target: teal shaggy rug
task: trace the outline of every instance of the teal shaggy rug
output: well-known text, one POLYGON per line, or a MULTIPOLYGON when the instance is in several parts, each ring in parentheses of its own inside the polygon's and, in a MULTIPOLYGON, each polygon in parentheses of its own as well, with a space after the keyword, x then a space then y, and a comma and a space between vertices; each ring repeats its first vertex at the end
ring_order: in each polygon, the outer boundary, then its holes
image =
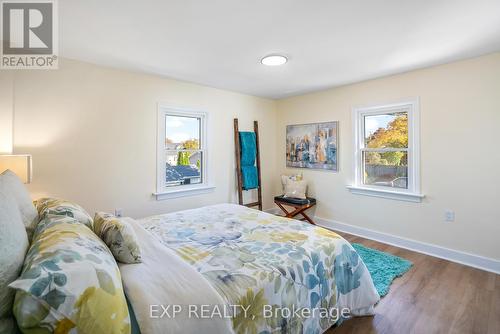
POLYGON ((385 296, 389 291, 390 286, 393 280, 397 277, 399 277, 409 270, 412 265, 410 261, 404 259, 393 255, 370 248, 369 248, 357 243, 353 243, 352 245, 360 256, 367 267, 372 277, 374 285, 381 297, 385 296))

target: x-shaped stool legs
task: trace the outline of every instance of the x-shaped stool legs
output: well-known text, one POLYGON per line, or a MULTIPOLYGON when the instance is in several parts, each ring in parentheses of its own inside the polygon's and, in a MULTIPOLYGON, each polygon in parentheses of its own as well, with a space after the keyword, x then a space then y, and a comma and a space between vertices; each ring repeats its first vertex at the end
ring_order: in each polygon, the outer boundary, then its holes
POLYGON ((312 219, 305 213, 305 211, 313 206, 314 205, 304 205, 296 206, 288 204, 280 203, 279 201, 275 201, 275 202, 281 209, 286 215, 287 218, 292 218, 300 214, 301 215, 303 216, 305 220, 314 225, 316 225, 312 219), (289 211, 283 206, 285 205, 294 207, 294 211, 289 211))

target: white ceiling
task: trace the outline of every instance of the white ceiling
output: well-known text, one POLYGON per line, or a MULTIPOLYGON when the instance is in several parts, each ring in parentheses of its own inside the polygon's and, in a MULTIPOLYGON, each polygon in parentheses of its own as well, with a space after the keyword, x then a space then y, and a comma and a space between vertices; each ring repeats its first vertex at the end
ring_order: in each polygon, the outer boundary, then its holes
POLYGON ((452 61, 500 50, 500 0, 223 0, 59 0, 61 56, 114 67, 150 73, 263 97, 280 98, 452 61), (290 61, 282 67, 267 67, 260 64, 260 58, 271 53, 285 54, 290 61))

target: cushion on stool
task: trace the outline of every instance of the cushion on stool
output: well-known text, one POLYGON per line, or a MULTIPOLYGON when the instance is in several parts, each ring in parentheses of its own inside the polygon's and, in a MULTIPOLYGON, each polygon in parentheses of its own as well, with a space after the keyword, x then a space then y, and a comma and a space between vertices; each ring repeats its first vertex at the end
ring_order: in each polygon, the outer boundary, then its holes
POLYGON ((287 203, 297 205, 313 205, 317 202, 315 198, 308 197, 305 199, 300 199, 288 197, 285 197, 282 195, 278 196, 274 196, 274 200, 282 203, 287 203))

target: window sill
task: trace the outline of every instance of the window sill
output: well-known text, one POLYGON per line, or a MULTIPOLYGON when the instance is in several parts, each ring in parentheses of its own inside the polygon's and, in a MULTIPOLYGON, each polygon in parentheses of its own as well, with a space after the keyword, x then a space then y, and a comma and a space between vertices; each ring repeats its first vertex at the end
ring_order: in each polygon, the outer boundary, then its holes
POLYGON ((159 192, 153 193, 157 200, 163 200, 182 197, 192 196, 209 193, 215 190, 215 186, 205 185, 197 186, 188 187, 180 189, 176 189, 168 190, 163 192, 159 192))
POLYGON ((352 186, 347 186, 348 189, 354 194, 369 196, 397 200, 403 201, 420 203, 425 196, 426 195, 416 193, 412 193, 379 189, 370 188, 366 187, 352 186))

